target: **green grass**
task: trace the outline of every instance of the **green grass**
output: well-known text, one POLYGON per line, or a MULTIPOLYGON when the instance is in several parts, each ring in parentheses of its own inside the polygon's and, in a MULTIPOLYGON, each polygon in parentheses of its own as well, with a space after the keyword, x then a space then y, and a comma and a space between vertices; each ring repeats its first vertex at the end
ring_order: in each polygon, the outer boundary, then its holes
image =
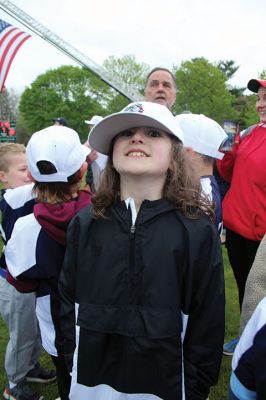
MULTIPOLYGON (((224 246, 223 247, 225 274, 226 288, 226 329, 225 340, 229 340, 238 336, 239 314, 236 285, 233 276, 232 271, 229 264, 224 246)), ((222 400, 227 398, 228 385, 231 369, 231 357, 223 356, 223 359, 218 383, 211 391, 209 398, 212 400, 222 400)), ((0 317, 0 396, 4 390, 6 382, 4 367, 4 359, 5 349, 8 338, 8 333, 0 317)), ((58 396, 56 384, 48 384, 44 385, 34 385, 34 388, 44 395, 44 400, 54 400, 58 396)), ((44 353, 41 359, 42 364, 47 367, 52 368, 53 366, 49 356, 44 353)))
MULTIPOLYGON (((229 263, 225 247, 223 246, 224 269, 225 275, 226 301, 226 308, 225 315, 226 319, 225 332, 225 342, 237 337, 239 328, 239 321, 240 317, 236 284, 234 279, 232 270, 229 263)), ((228 385, 231 372, 231 365, 232 357, 228 356, 223 356, 219 379, 218 384, 211 389, 210 397, 209 395, 210 400, 220 400, 227 399, 228 385)))

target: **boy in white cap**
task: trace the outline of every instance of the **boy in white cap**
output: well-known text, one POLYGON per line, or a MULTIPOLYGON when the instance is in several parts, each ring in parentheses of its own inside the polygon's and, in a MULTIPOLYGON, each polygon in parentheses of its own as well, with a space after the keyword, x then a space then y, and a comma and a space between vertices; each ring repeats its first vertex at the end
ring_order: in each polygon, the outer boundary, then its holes
POLYGON ((182 145, 183 134, 171 112, 163 105, 147 102, 131 103, 120 112, 106 117, 92 129, 89 139, 90 146, 108 157, 101 184, 92 200, 92 207, 88 207, 75 216, 69 229, 66 255, 59 283, 64 317, 65 346, 74 350, 70 399, 94 400, 119 399, 173 400, 180 399, 195 400, 206 399, 211 385, 217 382, 221 358, 224 330, 224 293, 222 260, 218 234, 207 214, 211 212, 210 205, 201 197, 199 180, 193 173, 182 145))
POLYGON ((69 223, 74 214, 90 202, 91 196, 89 192, 79 191, 80 184, 87 167, 86 159, 89 149, 81 144, 77 133, 71 129, 66 127, 51 126, 33 134, 27 146, 26 151, 30 177, 35 183, 33 190, 36 194, 37 202, 34 206, 33 213, 17 220, 10 238, 6 246, 5 253, 6 263, 9 271, 16 280, 27 281, 31 282, 37 294, 36 311, 41 333, 43 347, 51 356, 56 368, 58 388, 61 400, 68 400, 70 377, 65 363, 64 354, 62 350, 62 332, 60 324, 60 297, 58 292, 57 285, 65 250, 66 238, 66 231, 69 223))
POLYGON ((219 151, 219 149, 222 144, 228 137, 223 128, 215 121, 202 114, 180 114, 175 117, 182 129, 184 137, 184 142, 183 142, 194 165, 199 174, 203 193, 207 196, 214 205, 215 209, 215 223, 220 234, 222 233, 222 213, 221 198, 218 184, 213 173, 214 164, 216 159, 222 159, 224 154, 219 151))

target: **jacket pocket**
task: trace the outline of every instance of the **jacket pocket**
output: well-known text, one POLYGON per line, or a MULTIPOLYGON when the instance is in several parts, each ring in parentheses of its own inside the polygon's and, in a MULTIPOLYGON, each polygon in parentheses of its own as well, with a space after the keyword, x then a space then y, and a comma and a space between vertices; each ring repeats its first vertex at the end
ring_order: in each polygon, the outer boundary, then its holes
POLYGON ((182 330, 182 322, 177 310, 166 308, 158 308, 134 305, 107 305, 85 304, 80 304, 77 322, 77 325, 84 328, 104 333, 115 333, 130 336, 138 336, 147 337, 154 339, 169 337, 180 334, 182 330))

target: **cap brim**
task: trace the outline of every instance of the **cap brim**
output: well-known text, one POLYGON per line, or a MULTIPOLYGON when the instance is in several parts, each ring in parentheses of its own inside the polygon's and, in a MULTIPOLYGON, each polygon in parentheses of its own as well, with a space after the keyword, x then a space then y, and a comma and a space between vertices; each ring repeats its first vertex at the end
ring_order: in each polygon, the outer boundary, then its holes
POLYGON ((111 143, 114 137, 118 134, 122 132, 127 129, 131 129, 137 127, 147 127, 159 129, 176 137, 177 137, 172 131, 163 124, 152 118, 143 114, 122 112, 115 114, 111 115, 103 120, 93 127, 88 137, 88 141, 91 147, 102 154, 109 155, 111 148, 111 143))
POLYGON ((261 86, 266 87, 266 81, 256 80, 257 79, 252 79, 249 81, 247 86, 249 90, 255 93, 257 93, 259 89, 261 86))
POLYGON ((85 123, 89 125, 93 123, 89 120, 84 120, 85 123))

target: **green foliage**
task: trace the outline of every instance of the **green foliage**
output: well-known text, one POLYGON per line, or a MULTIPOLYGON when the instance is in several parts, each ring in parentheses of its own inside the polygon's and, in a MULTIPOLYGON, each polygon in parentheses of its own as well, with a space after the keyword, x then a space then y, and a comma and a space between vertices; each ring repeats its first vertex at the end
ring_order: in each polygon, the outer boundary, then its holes
MULTIPOLYGON (((68 120, 72 128, 79 132, 82 140, 87 139, 87 127, 84 123, 84 119, 89 119, 94 115, 100 115, 104 116, 114 112, 120 111, 129 101, 102 81, 92 72, 84 68, 69 66, 61 66, 63 67, 48 71, 37 77, 30 87, 26 89, 22 95, 20 105, 20 111, 23 118, 30 134, 47 126, 52 124, 52 118, 62 116, 68 120)), ((143 89, 145 79, 149 66, 143 63, 137 63, 134 56, 128 55, 121 58, 109 57, 104 63, 104 67, 108 70, 109 76, 115 80, 119 77, 129 88, 133 86, 139 90, 143 89)), ((25 133, 23 138, 28 136, 25 133)))
MULTIPOLYGON (((132 87, 136 90, 143 94, 146 77, 150 69, 148 65, 144 63, 138 63, 134 55, 126 55, 120 58, 112 56, 106 59, 103 63, 103 67, 108 71, 108 75, 115 81, 119 78, 124 84, 126 88, 130 91, 132 87)), ((122 109, 129 103, 128 99, 120 94, 117 94, 116 90, 110 89, 110 97, 108 102, 106 106, 109 114, 120 111, 122 109)))
POLYGON ((256 96, 254 93, 253 95, 247 96, 244 97, 245 107, 242 113, 242 123, 240 127, 240 128, 244 129, 249 126, 255 124, 259 122, 259 117, 256 111, 255 105, 256 101, 256 96))
POLYGON ((26 89, 22 95, 20 105, 20 110, 31 133, 41 129, 52 124, 52 118, 61 116, 66 118, 69 122, 71 127, 80 133, 82 139, 87 138, 87 127, 84 123, 84 119, 89 119, 93 114, 103 115, 104 111, 103 104, 109 89, 108 86, 98 79, 93 73, 86 69, 72 66, 65 66, 52 70, 50 70, 43 74, 37 77, 30 87, 26 89))
POLYGON ((29 132, 29 130, 26 122, 25 119, 22 114, 19 114, 19 115, 16 122, 17 124, 17 129, 16 138, 18 143, 22 143, 25 145, 26 145, 31 135, 29 132))
POLYGON ((266 69, 265 69, 260 73, 259 78, 262 80, 266 80, 266 69))
POLYGON ((182 62, 180 68, 175 67, 175 73, 178 90, 176 104, 173 110, 178 113, 188 110, 194 113, 201 113, 212 118, 221 124, 227 119, 238 120, 239 113, 233 108, 233 105, 235 98, 228 90, 226 86, 226 78, 223 72, 216 66, 212 64, 204 58, 199 58, 189 61, 182 62))
MULTIPOLYGON (((52 124, 52 118, 63 116, 69 121, 71 127, 79 132, 82 141, 87 138, 88 129, 83 120, 89 119, 94 115, 100 115, 104 116, 119 111, 127 105, 129 100, 117 92, 102 81, 92 72, 84 68, 69 66, 64 66, 48 71, 37 77, 30 87, 25 90, 21 98, 20 107, 20 115, 17 124, 19 140, 25 143, 33 132, 52 124)), ((239 68, 233 60, 221 60, 217 63, 212 63, 204 58, 195 58, 189 61, 183 61, 179 67, 174 67, 174 73, 176 77, 178 90, 177 99, 173 111, 180 113, 186 110, 196 113, 202 113, 212 118, 221 124, 226 120, 239 121, 241 130, 259 121, 255 108, 255 95, 249 96, 244 94, 245 88, 232 87, 227 82, 239 68)), ((103 65, 112 80, 122 80, 129 89, 133 87, 143 94, 146 77, 151 68, 146 64, 137 62, 134 55, 127 55, 119 58, 111 56, 104 61, 103 65)), ((266 79, 266 69, 260 73, 260 79, 266 79)))
POLYGON ((124 82, 125 86, 133 87, 140 92, 143 92, 146 77, 150 69, 149 65, 142 63, 138 63, 134 55, 126 55, 120 58, 112 56, 108 58, 103 62, 103 66, 108 72, 110 77, 115 80, 118 78, 124 82))
POLYGON ((235 73, 239 68, 240 67, 235 65, 235 61, 231 60, 220 60, 217 64, 217 66, 225 76, 227 81, 228 80, 231 79, 235 73))
POLYGON ((112 97, 108 103, 108 114, 110 114, 115 113, 120 111, 129 104, 129 100, 127 98, 120 94, 114 94, 113 99, 112 97))

